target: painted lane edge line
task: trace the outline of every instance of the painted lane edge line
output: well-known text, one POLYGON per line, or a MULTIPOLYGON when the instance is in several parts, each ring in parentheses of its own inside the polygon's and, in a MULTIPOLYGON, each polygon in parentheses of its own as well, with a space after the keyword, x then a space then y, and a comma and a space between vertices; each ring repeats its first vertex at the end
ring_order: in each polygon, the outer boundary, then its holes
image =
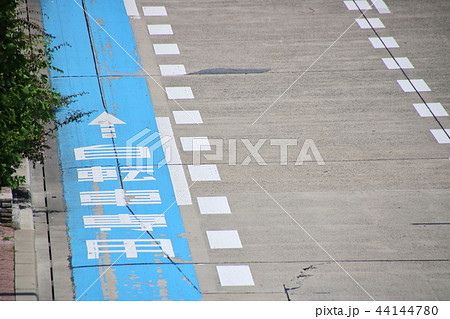
POLYGON ((173 131, 168 117, 156 117, 157 126, 160 133, 160 137, 163 142, 163 147, 169 171, 172 181, 175 195, 178 205, 192 205, 192 200, 187 181, 179 153, 177 148, 173 131))

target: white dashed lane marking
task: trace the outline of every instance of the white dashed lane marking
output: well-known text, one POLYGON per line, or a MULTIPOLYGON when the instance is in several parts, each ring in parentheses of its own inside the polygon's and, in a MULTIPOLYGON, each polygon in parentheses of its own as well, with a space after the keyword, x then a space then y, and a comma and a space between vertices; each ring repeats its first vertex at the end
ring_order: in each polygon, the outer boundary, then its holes
POLYGON ((187 73, 183 64, 175 64, 173 65, 159 65, 159 66, 161 73, 162 76, 179 76, 184 75, 187 73))
POLYGON ((248 265, 234 265, 232 266, 216 266, 221 286, 254 286, 254 283, 250 268, 248 265))
POLYGON ((371 37, 369 40, 374 48, 385 48, 385 46, 388 48, 398 48, 399 46, 395 39, 392 37, 381 37, 381 41, 380 38, 371 37), (384 42, 384 46, 383 44, 384 42))
MULTIPOLYGON (((169 169, 178 205, 188 205, 192 203, 180 156, 179 156, 169 118, 156 118, 161 137, 168 137, 168 141, 162 143, 165 154, 170 149, 173 154, 171 158, 166 154, 166 158, 170 158, 169 169)), ((216 266, 221 286, 254 286, 254 281, 249 266, 245 265, 236 265, 232 266, 216 266)), ((209 230, 205 232, 211 249, 239 249, 243 247, 237 230, 209 230)), ((227 199, 224 195, 223 196, 197 197, 199 209, 201 214, 232 214, 227 199)), ((188 165, 188 170, 192 181, 220 181, 220 176, 216 165, 211 164, 203 165, 188 165)), ((183 151, 189 151, 212 150, 207 136, 200 137, 179 137, 183 151)), ((196 110, 188 111, 173 111, 174 120, 176 124, 199 124, 203 123, 200 112, 196 110)), ((185 99, 195 99, 191 87, 165 87, 168 100, 185 99)), ((159 65, 162 76, 178 76, 187 74, 184 65, 180 64, 159 65)), ((153 44, 155 55, 176 55, 180 54, 177 44, 153 44)), ((170 24, 147 24, 148 31, 151 36, 160 35, 174 35, 170 24)), ((167 16, 167 12, 164 6, 143 6, 144 16, 167 16)))
POLYGON ((382 0, 371 0, 371 1, 373 5, 378 11, 381 14, 386 14, 390 13, 390 11, 388 7, 384 1, 382 0))
POLYGON ((144 6, 142 7, 144 15, 145 16, 167 16, 167 12, 165 7, 163 6, 144 6))
POLYGON ((180 54, 180 52, 177 44, 153 44, 154 50, 156 55, 176 55, 180 54))
POLYGON ((407 57, 401 57, 397 58, 384 58, 382 59, 384 63, 388 69, 401 69, 399 68, 406 69, 410 69, 414 68, 414 67, 407 57))
POLYGON ((147 28, 150 35, 173 35, 173 31, 171 25, 169 24, 150 24, 152 25, 147 25, 147 28))
POLYGON ((368 29, 375 28, 373 29, 381 28, 385 28, 384 24, 382 22, 379 18, 368 18, 367 20, 362 18, 360 19, 355 19, 357 23, 361 29, 368 29))
POLYGON ((197 110, 191 110, 189 111, 173 111, 173 113, 174 119, 176 124, 202 124, 203 122, 200 112, 197 110))
POLYGON ((433 129, 429 131, 433 134, 433 135, 439 144, 449 144, 450 142, 450 137, 449 139, 450 133, 450 129, 445 129, 445 131, 442 129, 433 129))
POLYGON ((210 144, 208 138, 209 137, 180 137, 180 140, 182 145, 183 151, 207 151, 211 150, 210 144))
POLYGON ((210 197, 197 197, 197 201, 199 208, 200 212, 202 215, 207 214, 231 214, 231 210, 226 196, 214 196, 210 197))
POLYGON ((423 79, 412 79, 410 80, 397 80, 398 83, 404 92, 422 92, 431 91, 431 90, 428 86, 423 79))
POLYGON ((216 165, 214 164, 205 164, 203 165, 188 165, 188 168, 191 178, 192 181, 220 181, 221 179, 216 165))
POLYGON ((238 249, 243 247, 237 230, 216 230, 212 231, 206 231, 207 236, 209 243, 211 249, 238 249))
POLYGON ((166 87, 166 92, 169 100, 184 99, 194 99, 194 96, 191 88, 189 87, 166 87))
POLYGON ((441 104, 442 103, 427 103, 427 105, 426 106, 424 103, 414 104, 413 104, 416 110, 421 117, 428 117, 437 116, 435 117, 444 116, 448 116, 448 114, 444 108, 441 104))
POLYGON ((344 1, 344 3, 346 6, 348 10, 358 10, 360 9, 363 10, 370 10, 372 9, 370 5, 367 1, 363 0, 361 1, 344 1), (358 9, 358 6, 360 8, 358 9))

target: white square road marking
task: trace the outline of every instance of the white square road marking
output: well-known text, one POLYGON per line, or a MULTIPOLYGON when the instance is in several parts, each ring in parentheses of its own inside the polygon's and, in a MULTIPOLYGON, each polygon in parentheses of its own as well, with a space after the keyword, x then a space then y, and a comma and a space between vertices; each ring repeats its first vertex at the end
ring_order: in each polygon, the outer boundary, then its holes
POLYGON ((363 0, 361 1, 343 1, 346 6, 348 10, 358 10, 360 9, 363 10, 370 10, 371 8, 370 4, 367 1, 363 0), (358 6, 360 8, 358 9, 358 6))
POLYGON ((142 7, 144 15, 145 16, 167 16, 167 12, 165 7, 163 6, 144 6, 142 7))
POLYGON ((387 14, 391 12, 383 0, 371 0, 371 1, 373 5, 378 11, 381 14, 387 14))
POLYGON ((205 164, 203 165, 188 165, 188 168, 191 178, 192 181, 221 181, 219 173, 215 164, 205 164))
POLYGON ((245 265, 235 265, 231 266, 216 266, 221 286, 255 286, 253 279, 249 266, 245 265))
POLYGON ((207 151, 211 150, 210 144, 208 138, 209 137, 180 137, 181 144, 184 151, 207 151))
POLYGON ((397 80, 398 83, 405 93, 406 92, 415 92, 416 90, 419 92, 431 91, 431 90, 428 86, 423 79, 413 79, 409 80, 397 80))
POLYGON ((382 59, 384 63, 388 69, 400 69, 400 67, 403 69, 410 69, 414 68, 414 67, 407 57, 400 57, 396 58, 384 58, 382 59))
POLYGON ((197 200, 199 208, 201 214, 231 214, 231 210, 226 196, 214 196, 210 197, 197 197, 197 200))
POLYGON ((363 19, 355 19, 361 29, 366 29, 375 28, 373 29, 381 28, 385 28, 384 24, 382 22, 379 18, 368 18, 367 20, 362 18, 363 19))
POLYGON ((159 65, 159 66, 161 73, 162 76, 177 76, 184 75, 187 73, 183 64, 178 64, 180 65, 159 65))
POLYGON ((242 248, 242 244, 237 230, 218 230, 214 231, 206 231, 209 243, 211 249, 231 249, 242 248))
POLYGON ((193 110, 189 111, 173 111, 174 119, 176 124, 202 124, 203 122, 200 112, 197 110, 193 110))
POLYGON ((173 31, 171 25, 169 24, 154 24, 150 25, 147 25, 148 31, 150 35, 173 35, 173 31))
POLYGON ((448 114, 444 108, 441 104, 442 103, 427 103, 427 105, 426 106, 424 103, 414 104, 413 104, 416 110, 421 117, 432 117, 433 115, 437 117, 440 116, 448 116, 448 114))
POLYGON ((169 100, 184 99, 194 99, 194 96, 191 88, 189 87, 166 87, 165 89, 169 100))
POLYGON ((176 55, 180 54, 179 48, 178 48, 177 44, 153 44, 154 50, 156 55, 176 55))
POLYGON ((376 38, 372 37, 373 38, 368 38, 374 48, 385 48, 385 44, 387 48, 398 48, 399 46, 393 37, 381 37, 381 41, 377 36, 376 38), (384 42, 384 46, 383 44, 384 42))
POLYGON ((450 138, 447 136, 450 135, 450 129, 445 129, 445 133, 443 129, 432 129, 434 130, 430 130, 430 131, 433 135, 439 144, 449 144, 450 142, 450 138))

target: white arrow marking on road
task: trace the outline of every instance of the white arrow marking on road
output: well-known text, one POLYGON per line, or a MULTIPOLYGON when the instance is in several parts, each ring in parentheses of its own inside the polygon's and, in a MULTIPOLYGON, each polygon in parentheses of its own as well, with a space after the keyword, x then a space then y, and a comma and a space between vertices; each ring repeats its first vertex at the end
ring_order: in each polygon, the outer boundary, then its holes
POLYGON ((102 138, 114 138, 116 137, 114 125, 119 124, 127 124, 114 116, 106 112, 104 112, 101 114, 91 122, 87 125, 99 125, 101 129, 102 134, 102 138))

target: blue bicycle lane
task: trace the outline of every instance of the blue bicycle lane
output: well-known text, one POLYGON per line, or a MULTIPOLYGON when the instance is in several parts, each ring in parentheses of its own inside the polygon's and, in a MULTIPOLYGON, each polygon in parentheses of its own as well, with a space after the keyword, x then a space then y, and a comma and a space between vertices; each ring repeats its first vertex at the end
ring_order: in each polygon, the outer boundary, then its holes
MULTIPOLYGON (((92 112, 89 117, 85 116, 80 123, 71 123, 61 128, 58 133, 58 148, 62 170, 64 194, 68 215, 67 224, 71 250, 71 263, 76 300, 200 300, 201 296, 187 241, 183 224, 167 166, 163 165, 165 161, 157 126, 144 74, 139 65, 139 56, 131 27, 122 0, 100 0, 92 1, 70 0, 41 0, 45 30, 55 37, 53 44, 68 43, 54 53, 53 65, 65 72, 50 71, 52 86, 64 95, 87 92, 77 97, 69 109, 92 112)), ((61 120, 68 114, 68 110, 59 112, 58 116, 61 120)))

